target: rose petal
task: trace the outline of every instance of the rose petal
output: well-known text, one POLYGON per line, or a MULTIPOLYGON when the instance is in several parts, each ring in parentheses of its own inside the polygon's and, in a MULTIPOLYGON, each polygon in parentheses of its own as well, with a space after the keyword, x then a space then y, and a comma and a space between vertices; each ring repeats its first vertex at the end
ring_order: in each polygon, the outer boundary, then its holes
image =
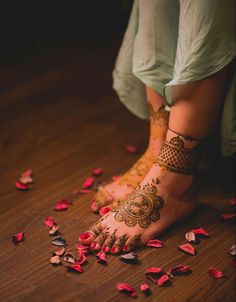
POLYGON ((22 176, 22 178, 21 176, 19 180, 21 184, 29 184, 33 183, 33 180, 31 176, 22 176))
POLYGON ((27 190, 30 188, 29 184, 24 184, 19 181, 16 181, 15 185, 18 190, 24 190, 22 191, 27 190))
POLYGON ((165 285, 165 284, 170 282, 170 278, 169 278, 168 274, 164 274, 159 278, 157 280, 157 284, 158 286, 162 286, 165 285))
POLYGON ((232 264, 235 268, 236 266, 236 259, 231 259, 232 264))
POLYGON ((92 177, 88 177, 84 182, 82 185, 83 190, 84 189, 88 189, 92 187, 94 183, 94 178, 92 177))
POLYGON ((230 220, 236 217, 236 213, 225 213, 221 215, 221 219, 222 218, 225 220, 230 220))
POLYGON ((66 241, 63 237, 59 236, 55 236, 55 238, 54 236, 51 243, 56 246, 64 246, 66 245, 66 241))
POLYGON ((179 249, 187 253, 188 254, 192 255, 196 255, 196 253, 195 249, 191 244, 188 243, 178 246, 179 249))
POLYGON ((182 264, 175 266, 176 267, 170 269, 169 271, 168 269, 168 273, 172 274, 173 275, 183 274, 191 271, 191 268, 188 266, 182 264))
POLYGON ((70 263, 75 264, 76 262, 75 256, 72 254, 74 253, 68 252, 64 255, 63 260, 70 263))
POLYGON ((63 247, 57 250, 52 253, 54 256, 59 256, 59 257, 63 256, 66 250, 64 246, 63 247))
POLYGON ((54 235, 59 233, 59 226, 54 223, 53 227, 50 229, 49 233, 50 235, 54 235))
POLYGON ((202 228, 198 228, 196 229, 192 229, 191 232, 192 232, 196 235, 204 236, 205 237, 209 237, 209 234, 202 228))
POLYGON ((55 224, 54 219, 53 217, 49 216, 50 217, 46 217, 44 220, 44 223, 47 227, 52 228, 54 225, 55 224))
POLYGON ((121 175, 114 175, 116 176, 112 176, 112 180, 115 181, 119 180, 121 177, 121 175))
POLYGON ((80 267, 82 266, 78 264, 74 264, 70 266, 66 266, 67 270, 70 272, 82 273, 83 271, 82 267, 80 267))
POLYGON ((101 251, 100 252, 96 254, 97 263, 104 264, 108 263, 107 262, 106 256, 105 252, 101 251))
POLYGON ((129 263, 137 263, 137 259, 138 255, 133 252, 129 253, 128 253, 120 256, 119 259, 124 262, 129 263))
POLYGON ((236 258, 236 244, 235 244, 230 247, 232 248, 230 248, 228 253, 231 257, 236 258))
POLYGON ((146 283, 140 285, 140 290, 144 292, 150 291, 150 286, 146 283))
POLYGON ((97 168, 92 171, 92 175, 97 177, 98 176, 99 176, 103 174, 103 170, 101 168, 97 168))
POLYGON ((76 249, 78 254, 80 253, 84 253, 82 254, 87 255, 90 251, 90 246, 88 246, 81 244, 76 244, 75 247, 76 249))
POLYGON ((230 205, 235 206, 236 206, 236 197, 234 197, 229 200, 230 205))
POLYGON ((194 232, 191 231, 185 234, 185 236, 186 240, 191 243, 196 243, 196 237, 194 232))
POLYGON ((209 274, 212 278, 219 279, 225 276, 224 275, 221 271, 220 271, 214 268, 210 268, 208 271, 209 274))
POLYGON ((78 252, 78 258, 76 262, 76 264, 82 265, 87 262, 87 259, 84 253, 80 252, 79 254, 78 252))
POLYGON ((59 256, 57 255, 53 256, 50 258, 50 260, 51 264, 56 266, 57 265, 61 264, 61 260, 59 256))
POLYGON ((21 176, 24 177, 28 176, 32 176, 33 171, 31 170, 33 169, 29 169, 21 173, 21 176))
POLYGON ((110 209, 112 208, 110 208, 106 206, 102 207, 99 211, 99 213, 102 217, 103 216, 112 210, 110 209))
POLYGON ((116 288, 117 286, 118 291, 122 292, 123 293, 132 297, 137 297, 137 294, 135 289, 128 284, 126 283, 117 283, 116 288))
POLYGON ((149 240, 147 244, 145 245, 148 247, 160 248, 163 247, 163 242, 157 239, 153 239, 155 240, 149 240))
POLYGON ((78 192, 82 194, 86 194, 93 193, 93 191, 88 189, 80 189, 78 192))
POLYGON ((18 244, 18 243, 23 241, 24 239, 24 232, 19 232, 21 233, 17 233, 12 236, 12 240, 14 244, 18 244))
POLYGON ((54 207, 54 210, 61 211, 67 210, 69 206, 70 205, 72 204, 71 200, 67 200, 63 199, 59 201, 58 201, 54 207))
POLYGON ((130 154, 134 154, 138 153, 138 150, 136 146, 129 144, 128 143, 125 147, 126 152, 130 154))
POLYGON ((163 270, 161 269, 163 268, 157 267, 152 267, 148 268, 145 272, 145 275, 152 281, 155 283, 157 278, 158 278, 164 274, 163 270))

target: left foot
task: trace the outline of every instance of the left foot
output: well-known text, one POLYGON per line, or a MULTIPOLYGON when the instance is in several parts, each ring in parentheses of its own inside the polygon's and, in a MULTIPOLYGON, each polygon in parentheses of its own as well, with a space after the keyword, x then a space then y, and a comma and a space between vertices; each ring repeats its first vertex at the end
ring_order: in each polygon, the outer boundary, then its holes
POLYGON ((88 231, 80 235, 79 240, 85 244, 91 244, 91 248, 96 251, 101 249, 105 252, 118 253, 122 251, 128 252, 140 245, 145 245, 149 240, 154 238, 165 230, 171 225, 188 215, 193 211, 197 204, 197 193, 193 176, 187 172, 192 172, 190 167, 196 166, 195 153, 198 155, 198 150, 194 151, 195 147, 192 142, 185 141, 174 135, 170 135, 167 143, 160 155, 156 165, 154 164, 139 187, 115 210, 107 214, 102 218, 88 231))

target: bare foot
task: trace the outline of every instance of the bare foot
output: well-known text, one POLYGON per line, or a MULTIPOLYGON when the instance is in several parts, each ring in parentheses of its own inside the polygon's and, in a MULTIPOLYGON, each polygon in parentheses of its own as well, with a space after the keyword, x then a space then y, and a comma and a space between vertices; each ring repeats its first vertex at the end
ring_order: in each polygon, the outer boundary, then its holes
POLYGON ((199 158, 198 154, 198 150, 192 142, 188 145, 194 148, 187 149, 184 145, 184 141, 177 137, 175 137, 164 145, 156 163, 152 167, 138 188, 117 208, 103 217, 88 231, 80 235, 79 240, 85 244, 91 244, 91 248, 97 251, 101 249, 105 252, 109 252, 116 254, 122 251, 128 252, 140 245, 144 245, 151 239, 160 234, 171 225, 189 214, 195 209, 198 200, 197 196, 197 192, 192 174, 199 158))

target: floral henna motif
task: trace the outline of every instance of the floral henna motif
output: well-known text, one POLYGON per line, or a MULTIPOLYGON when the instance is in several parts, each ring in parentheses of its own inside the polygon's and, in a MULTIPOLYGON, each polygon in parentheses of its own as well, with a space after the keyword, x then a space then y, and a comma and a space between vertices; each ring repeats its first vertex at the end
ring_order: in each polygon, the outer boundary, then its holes
POLYGON ((135 192, 129 196, 129 198, 121 204, 119 208, 113 210, 115 220, 120 222, 124 221, 127 226, 134 227, 137 223, 143 228, 147 228, 151 223, 156 221, 160 219, 159 209, 163 207, 165 201, 158 195, 157 184, 159 183, 159 179, 157 179, 143 186, 139 186, 135 192))
POLYGON ((141 234, 133 236, 129 238, 128 238, 125 244, 129 249, 129 250, 133 250, 134 248, 138 246, 138 245, 141 241, 141 234))

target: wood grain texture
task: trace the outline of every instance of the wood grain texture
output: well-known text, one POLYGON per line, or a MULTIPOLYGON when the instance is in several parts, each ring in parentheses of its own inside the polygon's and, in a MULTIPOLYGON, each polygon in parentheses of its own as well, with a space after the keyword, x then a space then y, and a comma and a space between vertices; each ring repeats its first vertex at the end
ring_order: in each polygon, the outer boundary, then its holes
POLYGON ((193 302, 230 302, 235 300, 235 271, 226 252, 235 241, 235 224, 220 221, 220 214, 228 210, 228 200, 234 193, 226 188, 210 173, 200 175, 201 200, 198 210, 190 217, 174 226, 160 238, 166 244, 162 249, 142 248, 138 251, 140 262, 134 266, 123 263, 116 257, 109 255, 107 267, 97 264, 94 256, 89 256, 89 262, 84 268, 85 272, 81 274, 68 273, 63 267, 53 267, 49 262, 50 254, 54 249, 50 242, 47 228, 43 224, 43 219, 53 214, 70 248, 76 243, 78 235, 97 219, 96 215, 90 212, 91 195, 72 195, 73 191, 80 188, 82 183, 94 167, 102 167, 105 172, 102 181, 109 181, 112 175, 117 175, 127 170, 137 159, 139 155, 127 155, 123 148, 126 143, 136 144, 143 152, 147 143, 148 123, 137 119, 123 107, 112 90, 111 73, 119 43, 115 40, 106 42, 101 45, 85 45, 81 47, 53 49, 45 49, 39 56, 2 67, 0 71, 1 94, 0 99, 0 147, 1 183, 0 240, 1 244, 0 255, 0 298, 2 302, 25 302, 104 301, 130 301, 130 298, 118 293, 115 286, 117 282, 128 282, 137 289, 146 279, 143 273, 148 266, 160 266, 166 269, 182 263, 192 267, 192 275, 176 277, 171 286, 161 288, 151 283, 152 295, 146 298, 139 290, 138 301, 193 302), (185 242, 184 233, 195 227, 202 227, 209 232, 210 238, 201 240, 197 248, 197 256, 189 256, 178 250, 177 246, 185 242), (35 181, 31 190, 26 192, 20 192, 15 189, 14 182, 26 168, 33 168, 35 181), (53 206, 60 198, 73 198, 74 204, 65 212, 53 212, 53 206), (209 277, 207 272, 210 267, 216 267, 225 273, 226 277, 220 280, 214 280, 209 277), (26 240, 15 247, 11 241, 12 234, 25 229, 26 240))

